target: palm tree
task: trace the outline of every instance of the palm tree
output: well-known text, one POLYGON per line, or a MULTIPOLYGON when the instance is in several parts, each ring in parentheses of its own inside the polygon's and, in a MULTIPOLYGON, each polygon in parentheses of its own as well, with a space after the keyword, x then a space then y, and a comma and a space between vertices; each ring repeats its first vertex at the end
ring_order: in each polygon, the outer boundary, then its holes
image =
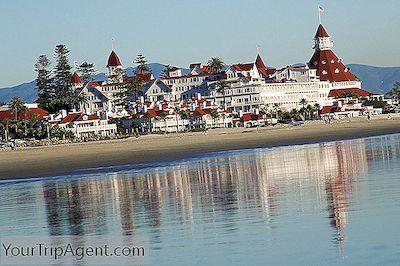
POLYGON ((306 108, 307 113, 307 117, 310 118, 311 118, 311 114, 313 110, 313 108, 309 103, 306 108))
POLYGON ((147 123, 147 132, 150 133, 152 132, 152 126, 151 121, 152 117, 150 113, 146 112, 143 116, 145 123, 146 125, 147 123))
POLYGON ((185 109, 180 109, 179 114, 181 118, 181 119, 186 120, 188 120, 189 124, 188 122, 189 128, 189 132, 191 129, 191 114, 189 110, 185 109))
POLYGON ((177 133, 179 133, 179 120, 178 120, 181 108, 180 110, 179 106, 175 106, 174 110, 176 121, 177 133))
POLYGON ((316 112, 317 116, 318 117, 319 117, 319 113, 321 109, 321 108, 320 104, 316 103, 315 103, 313 107, 316 112))
POLYGON ((16 97, 13 98, 10 103, 10 107, 12 111, 12 112, 15 116, 15 120, 18 120, 19 114, 27 112, 27 108, 24 104, 24 103, 21 98, 16 96, 16 97))
POLYGON ((219 82, 218 80, 216 92, 222 94, 223 96, 223 107, 225 110, 226 100, 226 96, 225 98, 226 94, 225 96, 226 89, 230 88, 230 84, 226 81, 224 80, 220 80, 219 82))
POLYGON ((295 109, 295 108, 291 110, 290 114, 291 118, 295 119, 296 120, 297 120, 298 116, 299 113, 297 109, 295 109))
POLYGON ((82 90, 78 89, 77 89, 73 91, 72 92, 70 99, 71 107, 72 109, 76 107, 77 105, 87 103, 88 100, 87 99, 86 95, 82 90))
POLYGON ((222 59, 218 57, 212 57, 208 62, 208 67, 210 71, 214 73, 218 73, 222 71, 222 70, 225 66, 225 65, 222 59))
POLYGON ((214 110, 211 111, 210 114, 212 118, 213 122, 213 127, 215 127, 215 123, 216 119, 218 119, 220 115, 218 111, 214 109, 214 110))
POLYGON ((279 120, 279 113, 282 112, 281 108, 279 103, 274 103, 273 108, 275 115, 277 120, 279 120))
POLYGON ((168 113, 166 111, 162 110, 160 111, 158 116, 164 121, 165 130, 164 133, 167 134, 167 125, 166 118, 168 115, 168 113))
POLYGON ((399 101, 400 97, 400 81, 398 81, 394 83, 393 87, 387 94, 393 98, 395 100, 399 101))
POLYGON ((267 105, 263 105, 260 110, 260 113, 263 117, 265 125, 266 123, 266 119, 268 114, 270 117, 271 113, 270 108, 269 109, 269 104, 265 104, 267 105))
POLYGON ((300 106, 301 104, 304 109, 307 104, 308 103, 306 99, 304 98, 303 97, 300 101, 300 106))

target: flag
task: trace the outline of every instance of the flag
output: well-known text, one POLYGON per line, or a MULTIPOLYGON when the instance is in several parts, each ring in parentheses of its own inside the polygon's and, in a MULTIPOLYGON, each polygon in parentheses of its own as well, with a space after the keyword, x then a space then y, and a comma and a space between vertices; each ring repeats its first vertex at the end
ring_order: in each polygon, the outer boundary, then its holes
POLYGON ((319 12, 322 13, 326 10, 321 6, 317 7, 319 8, 319 12))

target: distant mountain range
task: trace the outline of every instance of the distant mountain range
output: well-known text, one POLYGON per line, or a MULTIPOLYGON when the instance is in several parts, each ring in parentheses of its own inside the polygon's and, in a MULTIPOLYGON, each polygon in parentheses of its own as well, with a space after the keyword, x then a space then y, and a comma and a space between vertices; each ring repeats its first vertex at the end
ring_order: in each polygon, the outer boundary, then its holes
MULTIPOLYGON (((347 65, 355 75, 362 80, 363 88, 373 93, 384 94, 390 90, 395 82, 400 80, 400 67, 378 67, 356 64, 347 65)), ((14 96, 18 96, 28 103, 33 103, 37 98, 37 93, 35 89, 35 80, 30 82, 24 83, 13 87, 5 88, 0 88, 0 102, 9 102, 14 96)), ((156 77, 160 77, 162 70, 165 69, 165 65, 157 63, 152 63, 148 65, 152 70, 153 75, 156 77)), ((94 80, 106 80, 106 76, 105 73, 100 73, 94 76, 94 80)), ((125 71, 128 75, 132 75, 136 69, 132 67, 128 67, 125 71)), ((189 69, 183 69, 184 74, 188 74, 189 69)))

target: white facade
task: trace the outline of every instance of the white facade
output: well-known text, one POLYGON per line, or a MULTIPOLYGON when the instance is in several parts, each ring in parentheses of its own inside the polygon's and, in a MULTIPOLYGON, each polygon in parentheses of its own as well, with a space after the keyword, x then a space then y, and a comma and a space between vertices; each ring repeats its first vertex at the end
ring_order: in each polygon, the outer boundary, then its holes
POLYGON ((59 123, 58 125, 62 128, 64 128, 73 132, 77 138, 82 138, 95 136, 99 136, 108 137, 113 136, 117 133, 117 129, 116 124, 109 124, 107 120, 95 119, 91 119, 88 115, 83 115, 81 121, 73 121, 65 123, 59 123))

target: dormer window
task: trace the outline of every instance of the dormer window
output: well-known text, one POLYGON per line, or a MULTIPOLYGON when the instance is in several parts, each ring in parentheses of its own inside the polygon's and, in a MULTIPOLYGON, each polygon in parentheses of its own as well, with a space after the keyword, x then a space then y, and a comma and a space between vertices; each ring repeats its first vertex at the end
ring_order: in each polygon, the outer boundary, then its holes
POLYGON ((322 73, 323 75, 327 75, 328 72, 325 70, 323 70, 322 73))
POLYGON ((331 61, 332 65, 334 62, 333 58, 331 61))
POLYGON ((319 64, 317 63, 319 62, 315 61, 313 63, 315 66, 319 64))
POLYGON ((336 68, 335 71, 336 75, 337 74, 340 72, 338 68, 336 68))
POLYGON ((348 72, 348 68, 344 68, 346 69, 343 71, 348 72))
POLYGON ((322 61, 322 64, 325 65, 326 63, 326 61, 322 61))

